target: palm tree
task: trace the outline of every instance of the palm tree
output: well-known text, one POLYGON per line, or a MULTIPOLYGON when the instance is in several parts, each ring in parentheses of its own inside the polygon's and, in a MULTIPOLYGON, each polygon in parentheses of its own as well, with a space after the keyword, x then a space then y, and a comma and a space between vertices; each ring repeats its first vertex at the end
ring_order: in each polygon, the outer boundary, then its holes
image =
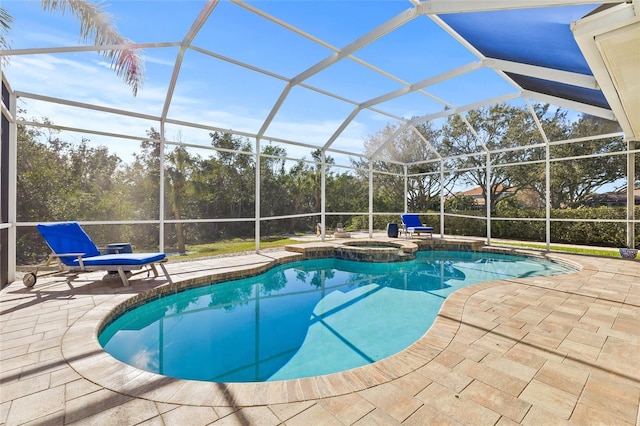
POLYGON ((4 50, 9 48, 9 46, 5 36, 9 31, 11 22, 14 21, 12 17, 4 8, 0 7, 0 50, 4 50))
MULTIPOLYGON (((59 11, 62 15, 68 10, 77 17, 80 23, 80 39, 85 42, 92 38, 95 46, 117 46, 117 48, 110 48, 99 52, 111 61, 111 66, 119 77, 122 77, 125 82, 132 87, 133 96, 137 95, 138 89, 142 87, 144 71, 144 64, 140 50, 131 48, 132 41, 122 36, 112 21, 112 16, 108 14, 100 4, 87 0, 41 0, 42 6, 45 11, 59 11)), ((0 6, 0 49, 4 50, 10 47, 6 37, 10 29, 13 18, 4 8, 0 6)))

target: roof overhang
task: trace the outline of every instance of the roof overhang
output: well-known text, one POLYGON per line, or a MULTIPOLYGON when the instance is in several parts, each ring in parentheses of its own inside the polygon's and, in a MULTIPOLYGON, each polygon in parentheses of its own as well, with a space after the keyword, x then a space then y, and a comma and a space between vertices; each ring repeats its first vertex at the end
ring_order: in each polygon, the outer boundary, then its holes
POLYGON ((573 23, 571 26, 575 39, 578 44, 618 122, 629 140, 640 140, 640 76, 637 71, 640 63, 640 4, 633 2, 618 5, 593 14, 573 23))

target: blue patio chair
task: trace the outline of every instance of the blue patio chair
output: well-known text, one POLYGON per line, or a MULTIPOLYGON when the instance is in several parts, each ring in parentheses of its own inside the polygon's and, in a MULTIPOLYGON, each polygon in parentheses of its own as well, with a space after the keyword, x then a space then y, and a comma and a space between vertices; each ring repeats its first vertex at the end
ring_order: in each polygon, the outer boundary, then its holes
POLYGON ((425 226, 422 223, 418 215, 419 214, 414 214, 406 213, 401 215, 402 225, 402 232, 404 232, 406 237, 411 237, 412 239, 414 233, 419 235, 422 233, 428 233, 432 239, 434 229, 433 227, 425 226))
MULTIPOLYGON (((164 264, 167 260, 165 253, 119 253, 112 248, 110 254, 103 254, 77 222, 60 222, 62 223, 38 224, 36 227, 52 251, 47 261, 46 267, 57 259, 60 272, 70 272, 75 273, 97 271, 117 271, 125 287, 129 285, 128 275, 132 276, 149 271, 153 271, 154 277, 158 277, 156 265, 160 266, 169 283, 173 283, 164 264), (131 270, 142 270, 135 273, 130 273, 131 270)), ((37 279, 37 268, 36 271, 25 275, 23 281, 26 286, 32 287, 37 279)))

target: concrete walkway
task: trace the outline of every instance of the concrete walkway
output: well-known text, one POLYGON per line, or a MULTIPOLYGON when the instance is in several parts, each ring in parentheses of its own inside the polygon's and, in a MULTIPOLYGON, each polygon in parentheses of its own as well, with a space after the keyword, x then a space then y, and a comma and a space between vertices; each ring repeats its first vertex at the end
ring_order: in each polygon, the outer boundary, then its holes
MULTIPOLYGON (((135 369, 117 361, 100 349, 96 334, 102 322, 115 307, 148 291, 160 292, 165 286, 165 280, 137 280, 125 288, 116 280, 101 281, 102 274, 84 274, 70 283, 58 276, 42 279, 30 290, 17 281, 0 292, 0 424, 165 425, 247 424, 266 425, 342 425, 445 424, 492 425, 526 424, 541 425, 576 424, 639 425, 640 387, 640 262, 554 253, 551 257, 580 265, 581 270, 564 276, 496 281, 463 288, 447 299, 433 327, 416 343, 404 351, 377 363, 345 372, 313 378, 267 383, 209 383, 172 379, 135 369)), ((200 282, 263 270, 297 255, 283 251, 185 262, 170 262, 167 266, 175 282, 200 282)))

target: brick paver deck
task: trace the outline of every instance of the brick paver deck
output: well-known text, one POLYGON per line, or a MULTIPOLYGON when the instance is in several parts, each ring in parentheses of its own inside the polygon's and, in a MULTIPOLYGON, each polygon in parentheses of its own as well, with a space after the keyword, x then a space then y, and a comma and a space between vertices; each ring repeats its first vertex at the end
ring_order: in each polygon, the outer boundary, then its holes
MULTIPOLYGON (((160 288, 167 283, 161 279, 132 281, 131 287, 123 287, 118 280, 101 282, 102 274, 83 274, 69 284, 61 277, 43 278, 30 290, 17 281, 0 292, 0 424, 192 425, 231 424, 344 425, 442 424, 497 425, 522 424, 542 425, 573 424, 639 425, 640 396, 640 262, 554 253, 554 257, 581 265, 581 271, 562 276, 498 281, 462 288, 447 299, 434 325, 419 341, 401 353, 368 366, 327 376, 271 383, 210 383, 171 379, 126 366, 102 351, 95 336, 102 321, 114 307, 142 292, 160 288)), ((293 255, 285 251, 187 262, 170 262, 167 267, 175 281, 200 281, 212 275, 234 276, 248 269, 259 269, 293 255)))

